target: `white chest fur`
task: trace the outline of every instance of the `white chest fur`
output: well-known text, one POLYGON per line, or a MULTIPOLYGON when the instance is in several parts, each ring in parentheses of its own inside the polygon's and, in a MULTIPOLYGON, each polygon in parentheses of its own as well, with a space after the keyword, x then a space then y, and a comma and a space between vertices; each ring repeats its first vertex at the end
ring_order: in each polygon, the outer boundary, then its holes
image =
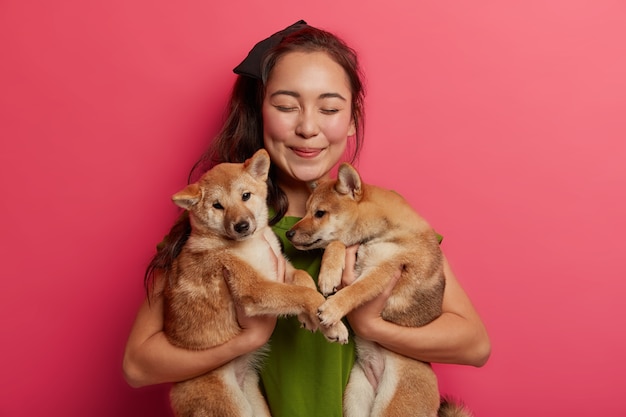
POLYGON ((232 251, 233 255, 238 257, 253 267, 268 280, 277 281, 277 257, 280 256, 280 247, 278 239, 269 227, 263 230, 259 230, 251 237, 238 243, 236 250, 232 251))

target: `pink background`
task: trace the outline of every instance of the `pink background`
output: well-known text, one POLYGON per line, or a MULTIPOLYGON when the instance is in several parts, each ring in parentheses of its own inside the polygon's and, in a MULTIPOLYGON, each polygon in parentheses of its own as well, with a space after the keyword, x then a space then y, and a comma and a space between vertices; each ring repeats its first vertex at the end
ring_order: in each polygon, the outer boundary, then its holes
POLYGON ((188 170, 217 128, 233 77, 231 70, 257 40, 301 18, 340 34, 359 51, 368 80, 366 146, 360 165, 366 181, 400 190, 445 238, 443 246, 457 274, 486 322, 494 345, 490 362, 483 368, 437 365, 442 391, 460 397, 480 416, 624 416, 626 411, 624 399, 626 262, 624 258, 626 220, 626 7, 622 1, 597 0, 452 2, 321 0, 304 6, 294 2, 115 0, 104 2, 76 0, 43 1, 3 0, 0 6, 0 255, 1 266, 0 295, 0 416, 168 416, 166 386, 132 389, 122 380, 121 365, 124 343, 143 295, 142 274, 153 250, 177 214, 169 196, 184 185, 188 170))

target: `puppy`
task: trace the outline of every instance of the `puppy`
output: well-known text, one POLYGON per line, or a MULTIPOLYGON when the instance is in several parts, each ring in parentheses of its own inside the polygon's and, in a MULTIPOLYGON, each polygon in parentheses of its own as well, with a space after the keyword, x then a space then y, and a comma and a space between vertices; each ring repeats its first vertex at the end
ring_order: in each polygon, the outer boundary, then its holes
MULTIPOLYGON (((222 344, 236 336, 241 330, 237 321, 235 305, 240 304, 247 315, 298 315, 303 327, 315 331, 319 325, 317 309, 326 300, 316 289, 314 281, 306 272, 294 269, 286 260, 285 282, 277 282, 278 263, 269 250, 281 257, 279 241, 268 226, 267 195, 267 180, 270 162, 267 152, 261 149, 243 164, 227 163, 216 165, 196 183, 190 185, 172 197, 174 203, 188 211, 191 227, 190 235, 166 278, 164 293, 164 332, 171 343, 182 348, 200 350, 222 344)), ((172 408, 177 416, 234 416, 270 416, 269 410, 259 388, 257 370, 263 354, 261 350, 240 357, 209 373, 174 385, 170 394, 172 408)), ((320 328, 328 340, 347 344, 348 332, 341 322, 320 328)))
MULTIPOLYGON (((306 214, 286 235, 297 249, 325 248, 318 284, 323 295, 331 295, 319 309, 322 326, 335 326, 350 311, 381 294, 393 276, 401 270, 401 275, 382 313, 384 319, 405 326, 423 326, 438 317, 441 313, 445 281, 442 256, 437 235, 398 193, 362 183, 359 173, 351 165, 344 163, 339 167, 337 180, 328 181, 312 184, 313 192, 307 202, 306 214), (360 243, 355 267, 356 281, 338 292, 345 261, 345 248, 360 243)), ((385 349, 378 344, 356 337, 357 361, 352 371, 344 396, 344 415, 348 417, 383 416, 436 416, 438 412, 442 415, 471 416, 463 407, 441 401, 436 377, 429 364, 408 358, 385 349)))

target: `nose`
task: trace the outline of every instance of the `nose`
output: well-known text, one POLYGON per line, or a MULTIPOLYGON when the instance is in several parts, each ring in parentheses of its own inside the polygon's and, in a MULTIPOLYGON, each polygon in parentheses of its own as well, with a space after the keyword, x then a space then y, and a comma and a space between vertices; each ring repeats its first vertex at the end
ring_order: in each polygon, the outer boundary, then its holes
POLYGON ((319 126, 316 119, 314 110, 307 110, 301 112, 296 129, 296 134, 301 137, 305 139, 311 138, 317 135, 320 131, 319 126))
POLYGON ((250 225, 248 221, 242 221, 235 224, 234 228, 236 232, 240 234, 248 231, 250 227, 250 225))
POLYGON ((295 231, 294 230, 290 230, 286 232, 286 236, 289 240, 290 239, 295 235, 295 231))

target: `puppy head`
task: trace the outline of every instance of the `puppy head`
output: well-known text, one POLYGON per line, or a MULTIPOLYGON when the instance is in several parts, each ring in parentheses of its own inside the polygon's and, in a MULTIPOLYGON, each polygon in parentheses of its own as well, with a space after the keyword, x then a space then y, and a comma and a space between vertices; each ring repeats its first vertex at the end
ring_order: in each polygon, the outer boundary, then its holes
POLYGON ((266 226, 268 214, 266 202, 267 194, 267 181, 270 164, 269 156, 265 150, 261 149, 243 163, 224 163, 217 165, 203 175, 198 182, 191 184, 172 196, 173 203, 189 211, 193 233, 204 235, 217 235, 223 238, 234 240, 243 240, 253 235, 255 231, 266 226))
POLYGON ((356 221, 358 214, 358 205, 362 198, 363 192, 361 179, 356 169, 346 162, 339 167, 337 180, 309 184, 313 192, 307 202, 305 216, 288 231, 286 235, 295 247, 302 250, 326 247, 332 241, 339 240, 346 244, 351 242, 350 232, 356 221))

